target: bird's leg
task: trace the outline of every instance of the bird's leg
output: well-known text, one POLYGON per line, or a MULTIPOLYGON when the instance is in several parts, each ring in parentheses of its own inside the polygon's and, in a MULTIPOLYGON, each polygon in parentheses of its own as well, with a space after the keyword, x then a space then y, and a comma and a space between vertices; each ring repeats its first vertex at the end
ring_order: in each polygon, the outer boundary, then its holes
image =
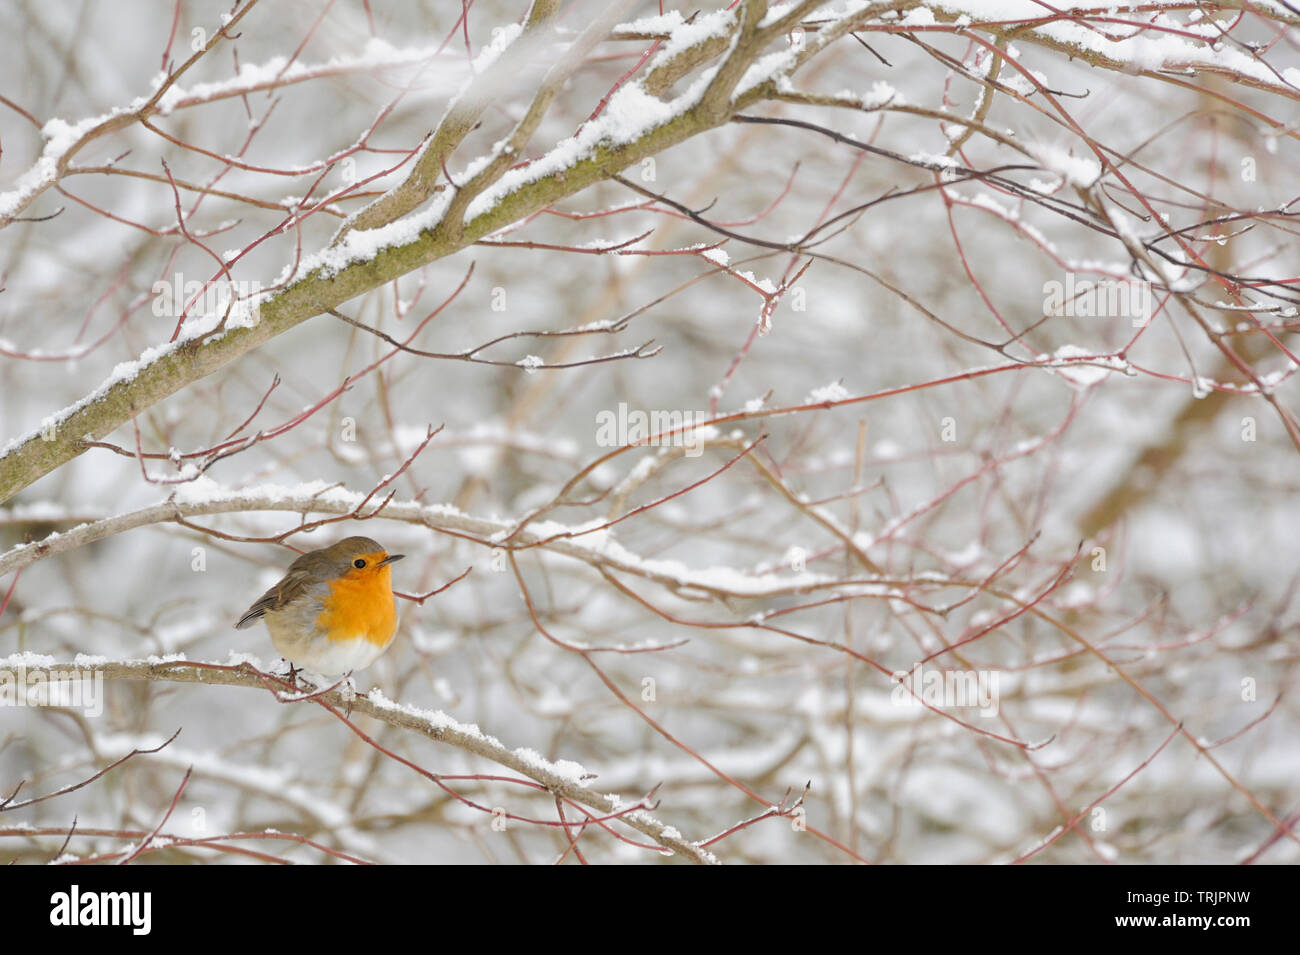
POLYGON ((346 717, 350 719, 356 695, 355 690, 355 685, 351 683, 352 673, 350 669, 345 675, 343 679, 345 687, 345 693, 347 700, 346 717))

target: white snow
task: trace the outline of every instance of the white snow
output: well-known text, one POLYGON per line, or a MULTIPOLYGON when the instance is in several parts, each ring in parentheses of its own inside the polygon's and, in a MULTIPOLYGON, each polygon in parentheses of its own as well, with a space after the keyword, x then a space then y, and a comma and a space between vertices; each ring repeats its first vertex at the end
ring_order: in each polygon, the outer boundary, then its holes
POLYGON ((840 380, 814 389, 804 399, 804 404, 815 404, 840 401, 851 396, 840 380))
POLYGON ((1045 144, 1026 144, 1027 149, 1046 169, 1059 175, 1068 183, 1080 189, 1087 189, 1094 185, 1101 176, 1101 164, 1094 158, 1073 156, 1066 150, 1058 146, 1045 144))

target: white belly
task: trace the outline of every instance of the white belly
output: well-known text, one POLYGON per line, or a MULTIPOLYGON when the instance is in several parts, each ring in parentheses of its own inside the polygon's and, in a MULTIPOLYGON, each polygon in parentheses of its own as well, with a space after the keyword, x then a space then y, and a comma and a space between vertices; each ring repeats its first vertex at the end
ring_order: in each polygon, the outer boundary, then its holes
POLYGON ((368 667, 386 650, 389 644, 379 645, 363 638, 356 638, 345 640, 329 640, 321 636, 315 636, 307 641, 275 641, 273 633, 273 641, 278 651, 295 666, 326 675, 343 674, 368 667))

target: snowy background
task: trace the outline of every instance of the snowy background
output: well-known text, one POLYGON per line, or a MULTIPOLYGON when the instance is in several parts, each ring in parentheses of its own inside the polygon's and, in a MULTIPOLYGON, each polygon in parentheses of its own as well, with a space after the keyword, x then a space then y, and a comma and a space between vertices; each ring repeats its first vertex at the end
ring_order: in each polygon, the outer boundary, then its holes
MULTIPOLYGON (((69 441, 58 414, 111 380, 128 387, 176 334, 182 315, 155 290, 222 277, 214 253, 253 294, 417 245, 496 152, 515 168, 469 203, 468 220, 604 154, 652 138, 696 105, 726 56, 746 54, 727 108, 811 127, 713 119, 539 209, 338 302, 337 312, 404 342, 440 304, 405 352, 324 312, 127 411, 100 443, 24 486, 0 508, 0 668, 175 658, 269 669, 279 662, 264 629, 231 626, 299 552, 357 533, 408 556, 393 571, 402 598, 398 642, 355 683, 422 716, 440 711, 581 787, 647 806, 656 821, 727 862, 1300 862, 1300 783, 1297 677, 1296 312, 1300 15, 1286 5, 1145 4, 1069 20, 1030 0, 774 5, 757 29, 798 14, 764 43, 738 43, 740 11, 639 2, 579 60, 518 157, 500 151, 550 69, 607 6, 571 1, 530 39, 523 2, 431 3, 261 2, 195 60, 146 118, 121 121, 215 35, 228 4, 38 4, 19 0, 0 9, 0 445, 0 477, 39 430, 69 441), (441 189, 393 225, 332 242, 345 219, 403 180, 452 101, 484 96, 478 123, 438 169, 441 189), (911 706, 891 675, 920 663, 997 686, 995 713, 949 697, 911 706), (609 447, 599 421, 654 411, 679 425, 724 416, 687 447, 609 447), (1150 293, 1149 323, 1090 295, 1089 282, 1150 293), (362 522, 343 520, 272 542, 305 521, 345 515, 376 489, 362 522), (655 92, 645 79, 676 56, 677 82, 655 92)), ((351 717, 376 747, 313 702, 280 704, 264 687, 108 677, 102 716, 67 707, 0 706, 0 801, 52 794, 170 736, 79 790, 0 813, 0 862, 122 858, 172 811, 141 861, 259 862, 232 847, 301 862, 628 862, 667 858, 618 818, 579 827, 583 809, 534 786, 493 758, 363 713, 351 717)), ((255 319, 220 300, 191 309, 179 338, 247 331, 255 319)))

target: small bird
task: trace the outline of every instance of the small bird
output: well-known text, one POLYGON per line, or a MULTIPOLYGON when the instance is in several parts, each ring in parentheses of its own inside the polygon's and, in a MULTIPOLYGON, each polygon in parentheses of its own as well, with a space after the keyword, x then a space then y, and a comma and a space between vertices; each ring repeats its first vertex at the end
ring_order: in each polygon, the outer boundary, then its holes
POLYGON ((243 630, 263 618, 276 649, 290 662, 290 679, 296 678, 297 667, 328 675, 348 673, 369 666, 391 645, 396 632, 396 612, 389 565, 405 555, 390 555, 373 539, 353 535, 327 547, 300 555, 291 565, 283 578, 250 606, 234 627, 243 630))

